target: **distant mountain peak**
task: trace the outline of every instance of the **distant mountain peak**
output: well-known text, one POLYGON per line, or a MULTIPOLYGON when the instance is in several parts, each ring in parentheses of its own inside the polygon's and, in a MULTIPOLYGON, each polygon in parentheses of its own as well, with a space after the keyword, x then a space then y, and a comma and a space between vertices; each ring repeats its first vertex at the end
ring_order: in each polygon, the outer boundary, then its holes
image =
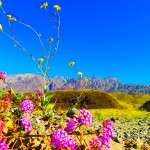
MULTIPOLYGON (((148 85, 128 84, 125 84, 120 81, 115 77, 100 78, 94 77, 87 77, 88 80, 87 81, 86 87, 84 87, 84 81, 77 78, 72 78, 60 76, 54 76, 56 77, 48 78, 47 79, 47 85, 50 91, 51 90, 72 90, 85 88, 87 89, 100 90, 108 92, 115 92, 134 93, 150 93, 150 87, 149 83, 148 85)), ((43 78, 41 75, 37 74, 32 74, 29 73, 25 74, 8 75, 6 80, 8 83, 8 84, 14 88, 16 92, 27 92, 36 91, 37 89, 42 90, 43 88, 43 78)), ((1 89, 5 87, 5 86, 1 81, 0 88, 1 89)))

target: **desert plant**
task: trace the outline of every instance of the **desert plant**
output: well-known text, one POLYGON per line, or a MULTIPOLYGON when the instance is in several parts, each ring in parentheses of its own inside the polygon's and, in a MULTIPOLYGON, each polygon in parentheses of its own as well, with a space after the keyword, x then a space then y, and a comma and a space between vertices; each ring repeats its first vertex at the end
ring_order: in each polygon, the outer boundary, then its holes
POLYGON ((28 55, 30 56, 30 57, 38 67, 39 68, 41 72, 40 72, 41 74, 44 78, 44 90, 46 90, 47 89, 46 84, 46 79, 48 71, 50 68, 54 58, 57 52, 59 47, 60 37, 60 16, 59 12, 61 9, 62 8, 58 5, 54 5, 54 12, 49 12, 47 8, 48 7, 48 3, 47 2, 41 5, 40 8, 43 9, 52 17, 56 27, 57 31, 57 39, 56 46, 55 46, 53 54, 52 53, 52 44, 54 39, 51 37, 47 40, 49 40, 49 47, 50 47, 48 51, 46 49, 41 38, 41 34, 38 32, 31 26, 27 23, 23 21, 18 17, 12 14, 6 12, 2 5, 2 1, 0 1, 0 7, 4 15, 7 17, 8 21, 8 25, 10 29, 11 33, 12 34, 9 34, 3 30, 2 24, 0 24, 0 29, 1 33, 2 33, 14 42, 16 45, 17 46, 28 55), (21 42, 17 39, 16 39, 11 22, 19 23, 20 24, 26 27, 32 31, 37 37, 40 43, 42 50, 44 53, 44 58, 40 58, 36 59, 32 53, 24 47, 24 45, 20 43, 21 42), (44 60, 45 61, 45 65, 44 62, 44 60), (45 60, 44 59, 45 57, 45 60))
MULTIPOLYGON (((87 129, 87 126, 93 122, 92 115, 87 109, 83 108, 79 111, 77 110, 73 115, 69 116, 65 113, 60 110, 54 110, 53 107, 57 100, 57 98, 54 104, 50 104, 50 100, 54 94, 52 94, 45 96, 47 92, 46 83, 46 78, 48 70, 55 56, 59 46, 60 36, 60 17, 59 12, 62 8, 58 5, 54 5, 55 12, 51 13, 47 10, 48 4, 47 2, 44 3, 39 7, 46 10, 45 11, 54 17, 57 29, 57 41, 54 53, 51 57, 51 54, 53 38, 49 38, 50 50, 47 52, 45 48, 41 39, 41 35, 32 27, 17 17, 13 15, 6 12, 2 6, 2 2, 0 0, 0 6, 3 13, 8 19, 8 25, 12 33, 14 33, 11 25, 11 21, 19 23, 29 28, 35 33, 38 38, 44 52, 46 60, 45 66, 44 68, 42 64, 45 59, 41 58, 35 59, 31 53, 15 38, 14 34, 10 35, 4 31, 2 26, 0 23, 0 32, 7 36, 9 38, 21 49, 29 55, 39 68, 44 79, 44 91, 36 91, 30 95, 26 95, 21 93, 16 93, 12 89, 8 90, 2 90, 0 94, 0 149, 4 150, 13 149, 43 149, 47 150, 54 149, 60 150, 65 149, 81 149, 81 150, 86 148, 91 149, 98 149, 102 150, 106 149, 110 149, 110 140, 113 135, 112 122, 109 120, 103 121, 102 130, 97 133, 97 131, 91 129, 87 129), (97 135, 97 138, 92 138, 89 142, 83 137, 87 135, 97 135), (76 135, 78 143, 74 137, 76 135)), ((6 75, 4 72, 0 72, 0 78, 7 86, 6 79, 6 75)), ((79 77, 82 78, 82 72, 78 72, 74 69, 79 77)), ((77 98, 79 104, 82 93, 77 98)), ((73 66, 75 62, 70 62, 69 65, 73 66)))

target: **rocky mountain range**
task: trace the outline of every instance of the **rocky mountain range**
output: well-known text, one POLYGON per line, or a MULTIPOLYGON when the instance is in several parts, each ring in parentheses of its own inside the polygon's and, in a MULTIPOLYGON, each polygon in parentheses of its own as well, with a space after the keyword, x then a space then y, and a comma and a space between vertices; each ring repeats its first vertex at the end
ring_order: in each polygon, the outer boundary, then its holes
MULTIPOLYGON (((150 84, 146 85, 130 84, 125 84, 120 81, 116 78, 111 77, 105 78, 99 78, 91 77, 79 79, 78 78, 58 77, 54 77, 52 78, 47 78, 47 85, 48 89, 52 91, 57 90, 69 90, 84 89, 88 89, 99 90, 109 92, 121 92, 133 94, 137 94, 144 93, 142 94, 149 93, 150 93, 150 84)), ((18 75, 13 75, 7 76, 7 78, 6 82, 8 83, 9 87, 13 87, 14 88, 16 92, 29 92, 39 90, 37 89, 42 90, 44 86, 43 85, 43 77, 39 75, 33 74, 16 74, 18 75)), ((0 89, 4 88, 5 86, 1 80, 0 83, 0 89)))

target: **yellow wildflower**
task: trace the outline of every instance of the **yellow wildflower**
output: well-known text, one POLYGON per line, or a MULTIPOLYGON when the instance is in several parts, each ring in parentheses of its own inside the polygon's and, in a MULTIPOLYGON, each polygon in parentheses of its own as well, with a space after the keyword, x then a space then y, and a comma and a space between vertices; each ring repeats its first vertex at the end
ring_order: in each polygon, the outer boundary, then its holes
POLYGON ((138 147, 140 149, 143 144, 143 141, 142 140, 138 138, 136 142, 137 149, 138 147))
POLYGON ((2 1, 0 1, 0 7, 2 5, 2 1))
POLYGON ((52 42, 53 42, 54 39, 53 38, 49 38, 49 41, 52 42))
POLYGON ((40 7, 41 8, 46 8, 48 6, 48 2, 43 3, 40 7))
POLYGON ((0 31, 4 30, 3 29, 1 23, 0 26, 0 31))
POLYGON ((70 61, 69 66, 74 66, 75 62, 71 62, 70 61))
POLYGON ((78 76, 81 77, 82 77, 83 73, 82 75, 82 72, 77 72, 78 76))
POLYGON ((38 62, 41 63, 45 60, 42 58, 38 58, 38 62))
POLYGON ((60 9, 62 8, 58 5, 54 5, 54 9, 58 11, 62 10, 60 9))
POLYGON ((7 18, 12 21, 16 21, 17 20, 10 15, 7 15, 7 18))
POLYGON ((11 19, 11 15, 7 15, 8 20, 10 17, 11 19))

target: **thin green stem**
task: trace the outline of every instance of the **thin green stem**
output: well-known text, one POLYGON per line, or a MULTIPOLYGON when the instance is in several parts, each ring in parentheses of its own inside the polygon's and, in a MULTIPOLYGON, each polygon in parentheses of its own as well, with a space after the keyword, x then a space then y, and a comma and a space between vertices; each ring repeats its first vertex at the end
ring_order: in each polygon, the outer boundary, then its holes
MULTIPOLYGON (((12 27, 10 23, 10 20, 8 18, 8 25, 12 34, 12 36, 15 40, 14 36, 14 33, 12 27)), ((2 12, 6 15, 7 18, 7 14, 1 5, 2 12)))
POLYGON ((9 19, 8 21, 8 25, 12 34, 12 37, 15 39, 14 33, 11 25, 9 19))
MULTIPOLYGON (((8 25, 12 34, 12 37, 3 31, 4 34, 12 40, 24 51, 29 55, 36 64, 41 71, 43 75, 44 74, 44 70, 41 65, 37 62, 30 52, 25 49, 17 40, 18 39, 15 39, 13 30, 11 26, 9 19, 8 21, 8 25)), ((24 25, 25 26, 29 28, 34 32, 35 32, 36 36, 37 35, 41 45, 46 55, 46 50, 41 39, 39 34, 34 28, 27 24, 17 20, 16 18, 16 20, 17 22, 24 25)), ((7 14, 5 10, 4 10, 2 6, 1 7, 2 11, 6 16, 7 14)))
POLYGON ((5 15, 6 13, 2 6, 1 7, 2 11, 5 15))
POLYGON ((58 32, 57 37, 57 41, 54 53, 50 61, 49 65, 50 67, 56 54, 58 50, 60 41, 60 16, 58 11, 57 10, 58 19, 57 32, 58 32))
POLYGON ((16 20, 17 22, 27 27, 33 31, 37 36, 42 47, 44 51, 45 55, 47 55, 46 50, 42 41, 40 37, 40 35, 34 28, 27 24, 23 22, 16 20))
POLYGON ((1 31, 2 33, 12 40, 24 51, 29 55, 36 64, 37 66, 38 64, 38 66, 42 73, 43 73, 43 69, 41 65, 39 65, 39 64, 32 55, 32 54, 23 47, 22 44, 21 44, 15 39, 5 32, 3 31, 1 31))
POLYGON ((49 65, 48 67, 48 62, 52 49, 52 42, 50 42, 50 49, 48 54, 46 58, 46 68, 48 71, 49 67, 48 69, 49 65))

